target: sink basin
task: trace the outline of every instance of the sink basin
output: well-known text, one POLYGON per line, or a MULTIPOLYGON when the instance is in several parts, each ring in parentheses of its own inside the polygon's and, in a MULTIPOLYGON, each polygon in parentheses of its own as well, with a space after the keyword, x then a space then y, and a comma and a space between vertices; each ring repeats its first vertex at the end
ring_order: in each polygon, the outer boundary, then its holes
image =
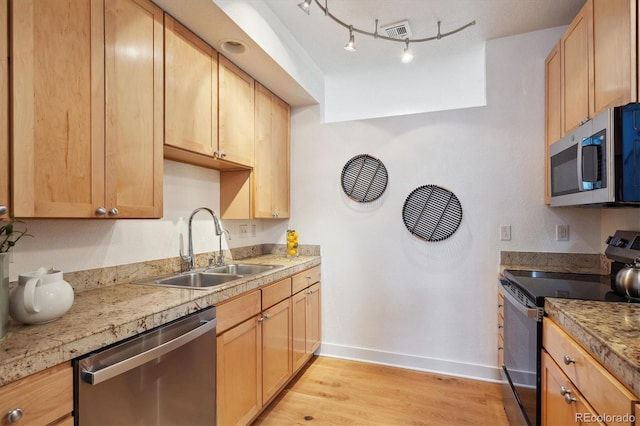
POLYGON ((159 279, 149 282, 150 284, 175 287, 194 288, 207 288, 217 286, 243 277, 236 274, 217 274, 198 272, 190 272, 159 279))
POLYGON ((251 264, 234 263, 230 264, 222 265, 217 267, 206 269, 205 272, 227 274, 232 274, 244 276, 256 274, 276 268, 282 265, 251 264))

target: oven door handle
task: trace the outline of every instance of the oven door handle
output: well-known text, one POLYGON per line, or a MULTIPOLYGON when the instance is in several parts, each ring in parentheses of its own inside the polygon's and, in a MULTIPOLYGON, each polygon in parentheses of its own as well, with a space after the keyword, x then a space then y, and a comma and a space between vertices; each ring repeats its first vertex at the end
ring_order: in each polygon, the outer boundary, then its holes
POLYGON ((530 308, 526 306, 509 292, 508 290, 504 289, 502 293, 505 298, 522 314, 529 318, 535 318, 537 322, 541 321, 542 313, 542 308, 530 308))
POLYGON ((118 362, 104 367, 96 371, 82 370, 82 380, 87 383, 92 385, 96 385, 124 373, 152 360, 164 355, 190 342, 215 328, 217 324, 216 318, 208 321, 202 320, 198 327, 171 340, 118 362))

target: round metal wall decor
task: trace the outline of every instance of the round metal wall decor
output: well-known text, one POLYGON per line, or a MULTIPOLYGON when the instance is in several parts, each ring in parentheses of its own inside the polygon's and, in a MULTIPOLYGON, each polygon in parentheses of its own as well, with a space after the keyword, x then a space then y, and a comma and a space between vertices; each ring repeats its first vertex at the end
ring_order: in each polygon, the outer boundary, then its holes
POLYGON ((361 203, 365 203, 373 201, 379 198, 385 191, 388 181, 388 175, 385 165, 378 159, 366 154, 361 154, 350 159, 343 168, 341 176, 341 183, 344 193, 350 198, 361 203))
POLYGON ((441 241, 447 239, 457 231, 462 219, 462 207, 456 195, 447 189, 434 185, 426 185, 414 189, 407 198, 403 207, 403 221, 410 233, 426 241, 441 241))

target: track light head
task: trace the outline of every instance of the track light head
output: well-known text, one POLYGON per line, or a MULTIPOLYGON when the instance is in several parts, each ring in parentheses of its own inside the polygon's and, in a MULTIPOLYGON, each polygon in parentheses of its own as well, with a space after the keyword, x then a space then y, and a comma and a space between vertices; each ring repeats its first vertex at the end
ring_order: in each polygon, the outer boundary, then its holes
POLYGON ((310 14, 310 8, 312 0, 305 0, 297 5, 308 15, 310 14))
POLYGON ((355 52, 356 50, 355 45, 355 41, 353 33, 353 28, 354 27, 350 26, 349 33, 349 39, 348 43, 344 46, 344 49, 350 52, 355 52))
POLYGON ((412 52, 409 47, 409 41, 407 38, 405 41, 405 48, 403 49, 403 53, 401 59, 402 63, 409 63, 413 61, 414 57, 414 56, 412 52))

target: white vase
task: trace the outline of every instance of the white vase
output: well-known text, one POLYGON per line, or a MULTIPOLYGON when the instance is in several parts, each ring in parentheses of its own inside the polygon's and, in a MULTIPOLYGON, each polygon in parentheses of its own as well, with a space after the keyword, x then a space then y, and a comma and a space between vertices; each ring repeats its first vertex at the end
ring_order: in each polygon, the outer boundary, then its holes
POLYGON ((9 253, 0 253, 0 339, 4 338, 7 332, 9 317, 9 253))

